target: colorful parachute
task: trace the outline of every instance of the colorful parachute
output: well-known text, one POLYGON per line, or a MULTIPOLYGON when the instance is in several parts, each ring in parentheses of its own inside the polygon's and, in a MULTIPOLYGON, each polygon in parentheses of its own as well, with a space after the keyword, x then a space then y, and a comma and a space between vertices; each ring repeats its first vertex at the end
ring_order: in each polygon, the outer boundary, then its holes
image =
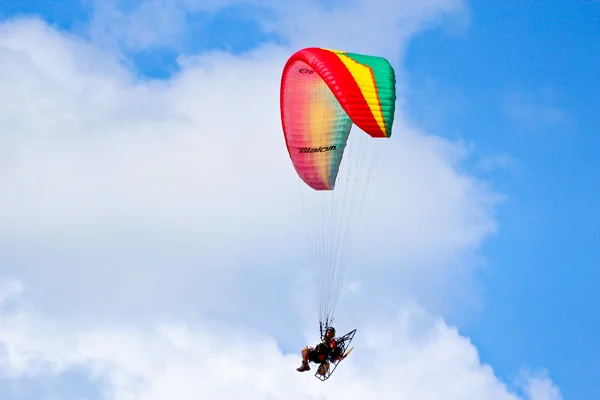
POLYGON ((280 100, 281 118, 286 145, 294 168, 303 182, 302 193, 319 313, 320 323, 327 326, 332 319, 338 295, 342 285, 359 219, 357 214, 361 209, 367 190, 371 169, 376 161, 382 161, 373 155, 375 138, 390 138, 394 118, 396 97, 394 69, 384 58, 321 48, 305 48, 294 53, 287 62, 282 73, 280 100), (369 135, 354 134, 350 137, 350 131, 353 124, 369 135))

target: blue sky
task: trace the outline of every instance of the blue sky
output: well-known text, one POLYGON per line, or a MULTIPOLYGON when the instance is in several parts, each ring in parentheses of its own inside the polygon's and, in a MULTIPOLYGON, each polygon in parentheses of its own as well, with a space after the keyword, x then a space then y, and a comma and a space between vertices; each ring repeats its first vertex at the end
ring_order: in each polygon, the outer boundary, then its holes
MULTIPOLYGON (((413 124, 448 139, 462 141, 473 150, 464 168, 506 196, 497 214, 498 232, 487 239, 482 248, 483 266, 477 269, 475 279, 483 301, 482 308, 457 322, 461 333, 469 337, 478 350, 483 362, 490 363, 499 377, 511 381, 522 365, 547 369, 566 399, 594 399, 600 395, 595 383, 600 381, 600 352, 595 343, 600 334, 600 320, 595 305, 599 296, 593 292, 600 280, 597 270, 600 216, 596 203, 600 195, 600 161, 597 156, 600 140, 597 136, 600 81, 595 77, 600 56, 600 27, 597 23, 600 3, 580 2, 490 1, 469 3, 467 15, 412 36, 402 62, 407 78, 406 109, 413 124)), ((214 49, 227 50, 236 54, 273 40, 277 44, 286 43, 280 34, 262 32, 256 16, 265 18, 264 9, 253 6, 233 6, 212 16, 205 12, 184 16, 182 30, 166 43, 135 49, 120 42, 123 51, 138 75, 167 80, 177 69, 176 57, 214 49)), ((94 6, 76 1, 46 2, 5 0, 0 16, 5 20, 31 13, 62 29, 93 37, 88 29, 94 15, 94 6)), ((122 10, 128 10, 137 3, 127 1, 122 10)), ((108 44, 102 36, 100 45, 108 44)))
POLYGON ((595 2, 472 2, 470 24, 466 30, 453 34, 438 29, 424 33, 411 42, 406 61, 417 101, 409 104, 415 120, 426 125, 428 113, 439 113, 438 127, 443 126, 450 137, 459 138, 476 146, 475 153, 483 156, 501 153, 515 160, 507 168, 489 173, 495 186, 508 196, 499 213, 499 231, 485 246, 486 266, 478 275, 485 292, 485 309, 463 329, 477 344, 485 360, 489 360, 501 374, 507 373, 523 360, 534 365, 546 365, 563 390, 566 398, 592 398, 600 394, 594 382, 600 381, 600 351, 594 343, 600 334, 600 318, 596 311, 600 273, 597 268, 600 213, 598 208, 600 171, 598 126, 600 121, 597 111, 600 107, 597 65, 600 58, 600 27, 597 23, 600 3, 595 2), (529 126, 511 117, 505 107, 517 97, 533 110, 526 117, 538 122, 529 126), (420 93, 422 84, 429 80, 436 82, 439 92, 420 93), (553 110, 560 112, 560 118, 547 119, 545 115, 553 110), (428 96, 436 96, 432 110, 427 106, 428 96))

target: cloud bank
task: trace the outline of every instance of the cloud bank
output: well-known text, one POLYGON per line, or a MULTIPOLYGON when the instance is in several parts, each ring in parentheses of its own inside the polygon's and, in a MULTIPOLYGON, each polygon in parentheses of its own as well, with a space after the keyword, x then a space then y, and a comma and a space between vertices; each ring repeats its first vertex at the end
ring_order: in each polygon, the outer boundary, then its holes
MULTIPOLYGON (((280 70, 293 47, 320 37, 335 48, 356 44, 357 51, 399 54, 411 34, 444 12, 460 8, 460 2, 433 1, 384 13, 357 3, 347 9, 329 10, 326 6, 307 2, 301 13, 270 3, 281 19, 264 25, 289 39, 287 45, 265 45, 238 56, 217 50, 180 58, 181 71, 166 80, 144 81, 124 67, 111 49, 53 29, 38 20, 13 20, 0 25, 0 175, 0 276, 10 280, 0 294, 2 300, 0 365, 4 384, 0 390, 13 397, 58 394, 87 385, 86 395, 120 399, 223 398, 321 398, 328 396, 402 398, 555 399, 558 393, 547 378, 526 379, 517 386, 528 391, 520 397, 499 381, 488 366, 482 365, 468 340, 431 313, 456 296, 470 296, 469 272, 478 265, 478 247, 496 228, 494 213, 500 197, 482 181, 460 169, 468 153, 462 146, 421 132, 402 116, 401 101, 393 138, 371 199, 386 199, 386 208, 374 203, 367 228, 378 235, 366 235, 351 274, 355 290, 348 293, 338 320, 360 326, 355 354, 327 385, 295 370, 300 346, 315 341, 314 310, 296 176, 285 152, 278 110, 280 70), (314 32, 296 41, 289 19, 329 21, 340 28, 314 32), (347 22, 359 15, 371 20, 386 18, 379 28, 357 40, 347 22), (366 45, 383 29, 389 29, 389 39, 371 51, 366 45)), ((149 46, 154 39, 130 40, 136 46, 149 46)))
MULTIPOLYGON (((360 398, 405 399, 557 400, 561 399, 558 389, 543 375, 528 376, 524 374, 514 385, 524 396, 512 393, 495 377, 491 368, 480 363, 476 349, 453 328, 417 307, 407 308, 383 325, 368 326, 356 340, 357 349, 328 382, 322 383, 311 376, 314 370, 300 375, 295 369, 300 358, 281 351, 269 335, 249 328, 237 327, 232 329, 220 324, 191 325, 179 322, 166 323, 144 328, 129 326, 77 329, 43 318, 34 311, 23 306, 0 318, 3 329, 0 333, 0 341, 4 346, 0 365, 3 375, 19 382, 12 387, 12 394, 29 389, 25 378, 30 376, 59 378, 75 370, 83 371, 90 385, 99 387, 104 395, 112 399, 284 399, 360 398)), ((13 293, 4 297, 2 307, 9 301, 18 302, 18 285, 13 283, 13 293)))

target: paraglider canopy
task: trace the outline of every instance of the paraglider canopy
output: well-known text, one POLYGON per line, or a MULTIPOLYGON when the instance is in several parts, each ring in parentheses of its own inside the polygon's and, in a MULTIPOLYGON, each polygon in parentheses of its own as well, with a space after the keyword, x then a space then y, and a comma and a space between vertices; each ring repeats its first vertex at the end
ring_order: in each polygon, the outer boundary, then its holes
POLYGON ((390 137, 394 118, 396 97, 395 86, 395 74, 389 62, 383 58, 320 48, 305 48, 294 53, 285 64, 282 76, 280 102, 281 115, 285 141, 293 164, 299 176, 307 185, 316 190, 333 190, 352 123, 372 137, 383 138, 390 137))

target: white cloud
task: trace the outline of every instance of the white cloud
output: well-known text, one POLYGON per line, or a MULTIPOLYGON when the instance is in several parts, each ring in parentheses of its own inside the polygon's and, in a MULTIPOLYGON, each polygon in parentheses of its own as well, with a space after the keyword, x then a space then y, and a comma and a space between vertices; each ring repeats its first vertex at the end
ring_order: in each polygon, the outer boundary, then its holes
MULTIPOLYGON (((245 283, 275 275, 288 283, 304 262, 304 233, 296 177, 285 152, 278 111, 279 72, 290 50, 268 47, 238 58, 217 52, 184 60, 184 70, 167 82, 138 82, 103 53, 34 22, 4 24, 2 38, 5 85, 13 95, 5 98, 1 120, 9 156, 0 173, 6 189, 0 213, 0 237, 19 262, 8 263, 5 271, 35 281, 33 292, 64 309, 74 295, 82 295, 76 306, 100 311, 102 307, 116 311, 133 296, 132 313, 139 307, 153 310, 157 307, 181 309, 180 295, 197 304, 210 304, 219 313, 238 310, 225 300, 235 293, 242 297, 255 294, 255 288, 245 283), (156 290, 164 291, 157 299, 156 290)), ((400 112, 393 139, 389 143, 384 171, 378 188, 373 186, 372 199, 385 199, 386 207, 376 206, 370 217, 372 233, 364 242, 367 253, 356 251, 356 258, 372 265, 370 269, 356 269, 360 279, 371 280, 371 286, 401 279, 406 290, 433 267, 440 288, 450 270, 496 228, 492 215, 496 196, 470 176, 460 175, 453 169, 465 155, 463 149, 443 140, 422 134, 403 124, 400 112)), ((293 282, 262 291, 271 298, 292 289, 293 282)), ((381 295, 394 296, 399 287, 380 288, 381 295)))
POLYGON ((526 396, 532 400, 562 400, 562 396, 559 388, 550 380, 546 371, 542 371, 533 373, 527 372, 522 372, 520 379, 520 383, 526 396))
POLYGON ((160 0, 127 2, 127 7, 117 0, 105 1, 94 1, 95 14, 90 29, 91 36, 97 43, 133 52, 153 48, 166 48, 183 49, 182 40, 196 22, 185 17, 201 14, 210 20, 217 11, 238 13, 235 7, 244 7, 245 14, 252 12, 263 17, 255 21, 263 32, 275 33, 285 40, 291 48, 314 46, 345 49, 350 47, 354 51, 388 56, 394 59, 401 53, 410 36, 434 23, 439 23, 443 18, 455 16, 462 20, 466 8, 464 0, 429 0, 416 3, 380 0, 375 8, 372 3, 356 0, 325 1, 313 0, 299 0, 292 2, 284 2, 276 0, 226 0, 222 1, 190 0, 172 1, 160 0))
POLYGON ((417 307, 410 307, 381 325, 370 324, 356 335, 354 353, 341 364, 329 381, 322 383, 312 376, 314 369, 301 375, 295 369, 301 360, 296 352, 282 351, 270 335, 249 328, 211 324, 206 320, 199 326, 173 322, 144 328, 125 326, 76 329, 41 317, 32 310, 18 310, 0 315, 0 342, 5 346, 0 361, 0 371, 15 380, 27 376, 60 376, 75 368, 85 371, 111 399, 182 399, 317 399, 333 396, 344 398, 413 399, 425 400, 442 398, 450 400, 561 400, 547 378, 537 376, 523 381, 522 386, 526 394, 522 397, 510 392, 495 376, 491 368, 481 363, 473 345, 453 328, 417 307))
MULTIPOLYGON (((388 328, 410 330, 418 322, 427 325, 392 351, 380 347, 376 334, 367 332, 358 339, 363 347, 327 387, 294 371, 299 357, 276 347, 298 347, 302 328, 313 321, 312 287, 307 276, 303 225, 295 175, 284 146, 279 117, 279 83, 281 68, 292 49, 266 46, 238 57, 218 52, 182 59, 182 72, 165 81, 140 81, 109 55, 76 38, 58 33, 39 22, 27 20, 0 24, 0 107, 0 183, 0 277, 17 277, 38 313, 9 311, 2 313, 2 366, 6 374, 44 376, 40 365, 59 371, 82 366, 101 374, 117 398, 170 398, 224 389, 232 398, 275 397, 319 398, 321 391, 394 397, 399 391, 423 400, 437 393, 455 393, 456 398, 497 399, 511 398, 489 369, 480 365, 473 347, 451 329, 419 310, 408 311, 388 328), (150 329, 148 324, 183 319, 195 323, 163 325, 150 329), (228 373, 212 376, 208 368, 214 366, 228 373), (248 330, 258 327, 273 336, 258 332, 247 338, 248 330), (409 381, 399 381, 396 374, 413 376, 409 381), (416 337, 433 335, 420 345, 416 337), (222 353, 209 353, 216 345, 222 353), (222 331, 232 342, 223 342, 222 331)), ((481 242, 495 230, 494 210, 499 197, 482 182, 457 170, 468 152, 459 145, 423 133, 406 124, 400 109, 393 137, 389 142, 385 167, 372 196, 375 201, 362 251, 357 251, 352 287, 339 318, 373 330, 413 299, 429 307, 447 303, 451 281, 460 280, 462 290, 470 292, 464 282, 481 242)), ((438 10, 455 10, 461 2, 429 2, 416 6, 402 6, 380 26, 390 37, 379 44, 392 55, 422 21, 434 19, 438 10)), ((355 41, 359 52, 376 33, 371 31, 362 42, 347 30, 348 11, 313 13, 310 3, 298 17, 340 23, 340 30, 320 31, 323 41, 344 47, 355 41)), ((375 11, 356 4, 352 12, 376 19, 375 11)), ((129 38, 122 32, 117 34, 143 47, 154 39, 129 38)), ((274 25, 283 35, 293 34, 282 26, 274 25)), ((22 287, 13 283, 7 297, 22 287)))
POLYGON ((145 50, 149 48, 175 48, 185 38, 187 23, 186 7, 178 2, 157 0, 140 2, 135 2, 126 5, 117 0, 92 1, 94 11, 88 32, 95 42, 114 50, 122 47, 127 50, 136 51, 145 50))
POLYGON ((463 0, 429 0, 416 3, 387 0, 378 1, 376 8, 371 2, 352 0, 342 1, 334 8, 328 8, 326 2, 317 3, 311 0, 305 0, 288 7, 288 3, 276 2, 279 18, 266 26, 268 30, 281 34, 288 39, 292 47, 317 46, 344 49, 350 48, 355 52, 381 55, 394 60, 403 53, 404 47, 411 36, 430 24, 450 15, 463 11, 465 5, 463 0))
POLYGON ((531 131, 535 131, 543 129, 549 129, 558 127, 565 128, 571 123, 568 113, 558 104, 558 97, 554 90, 549 87, 543 87, 538 90, 516 90, 507 96, 503 104, 504 110, 508 116, 521 127, 531 131))

